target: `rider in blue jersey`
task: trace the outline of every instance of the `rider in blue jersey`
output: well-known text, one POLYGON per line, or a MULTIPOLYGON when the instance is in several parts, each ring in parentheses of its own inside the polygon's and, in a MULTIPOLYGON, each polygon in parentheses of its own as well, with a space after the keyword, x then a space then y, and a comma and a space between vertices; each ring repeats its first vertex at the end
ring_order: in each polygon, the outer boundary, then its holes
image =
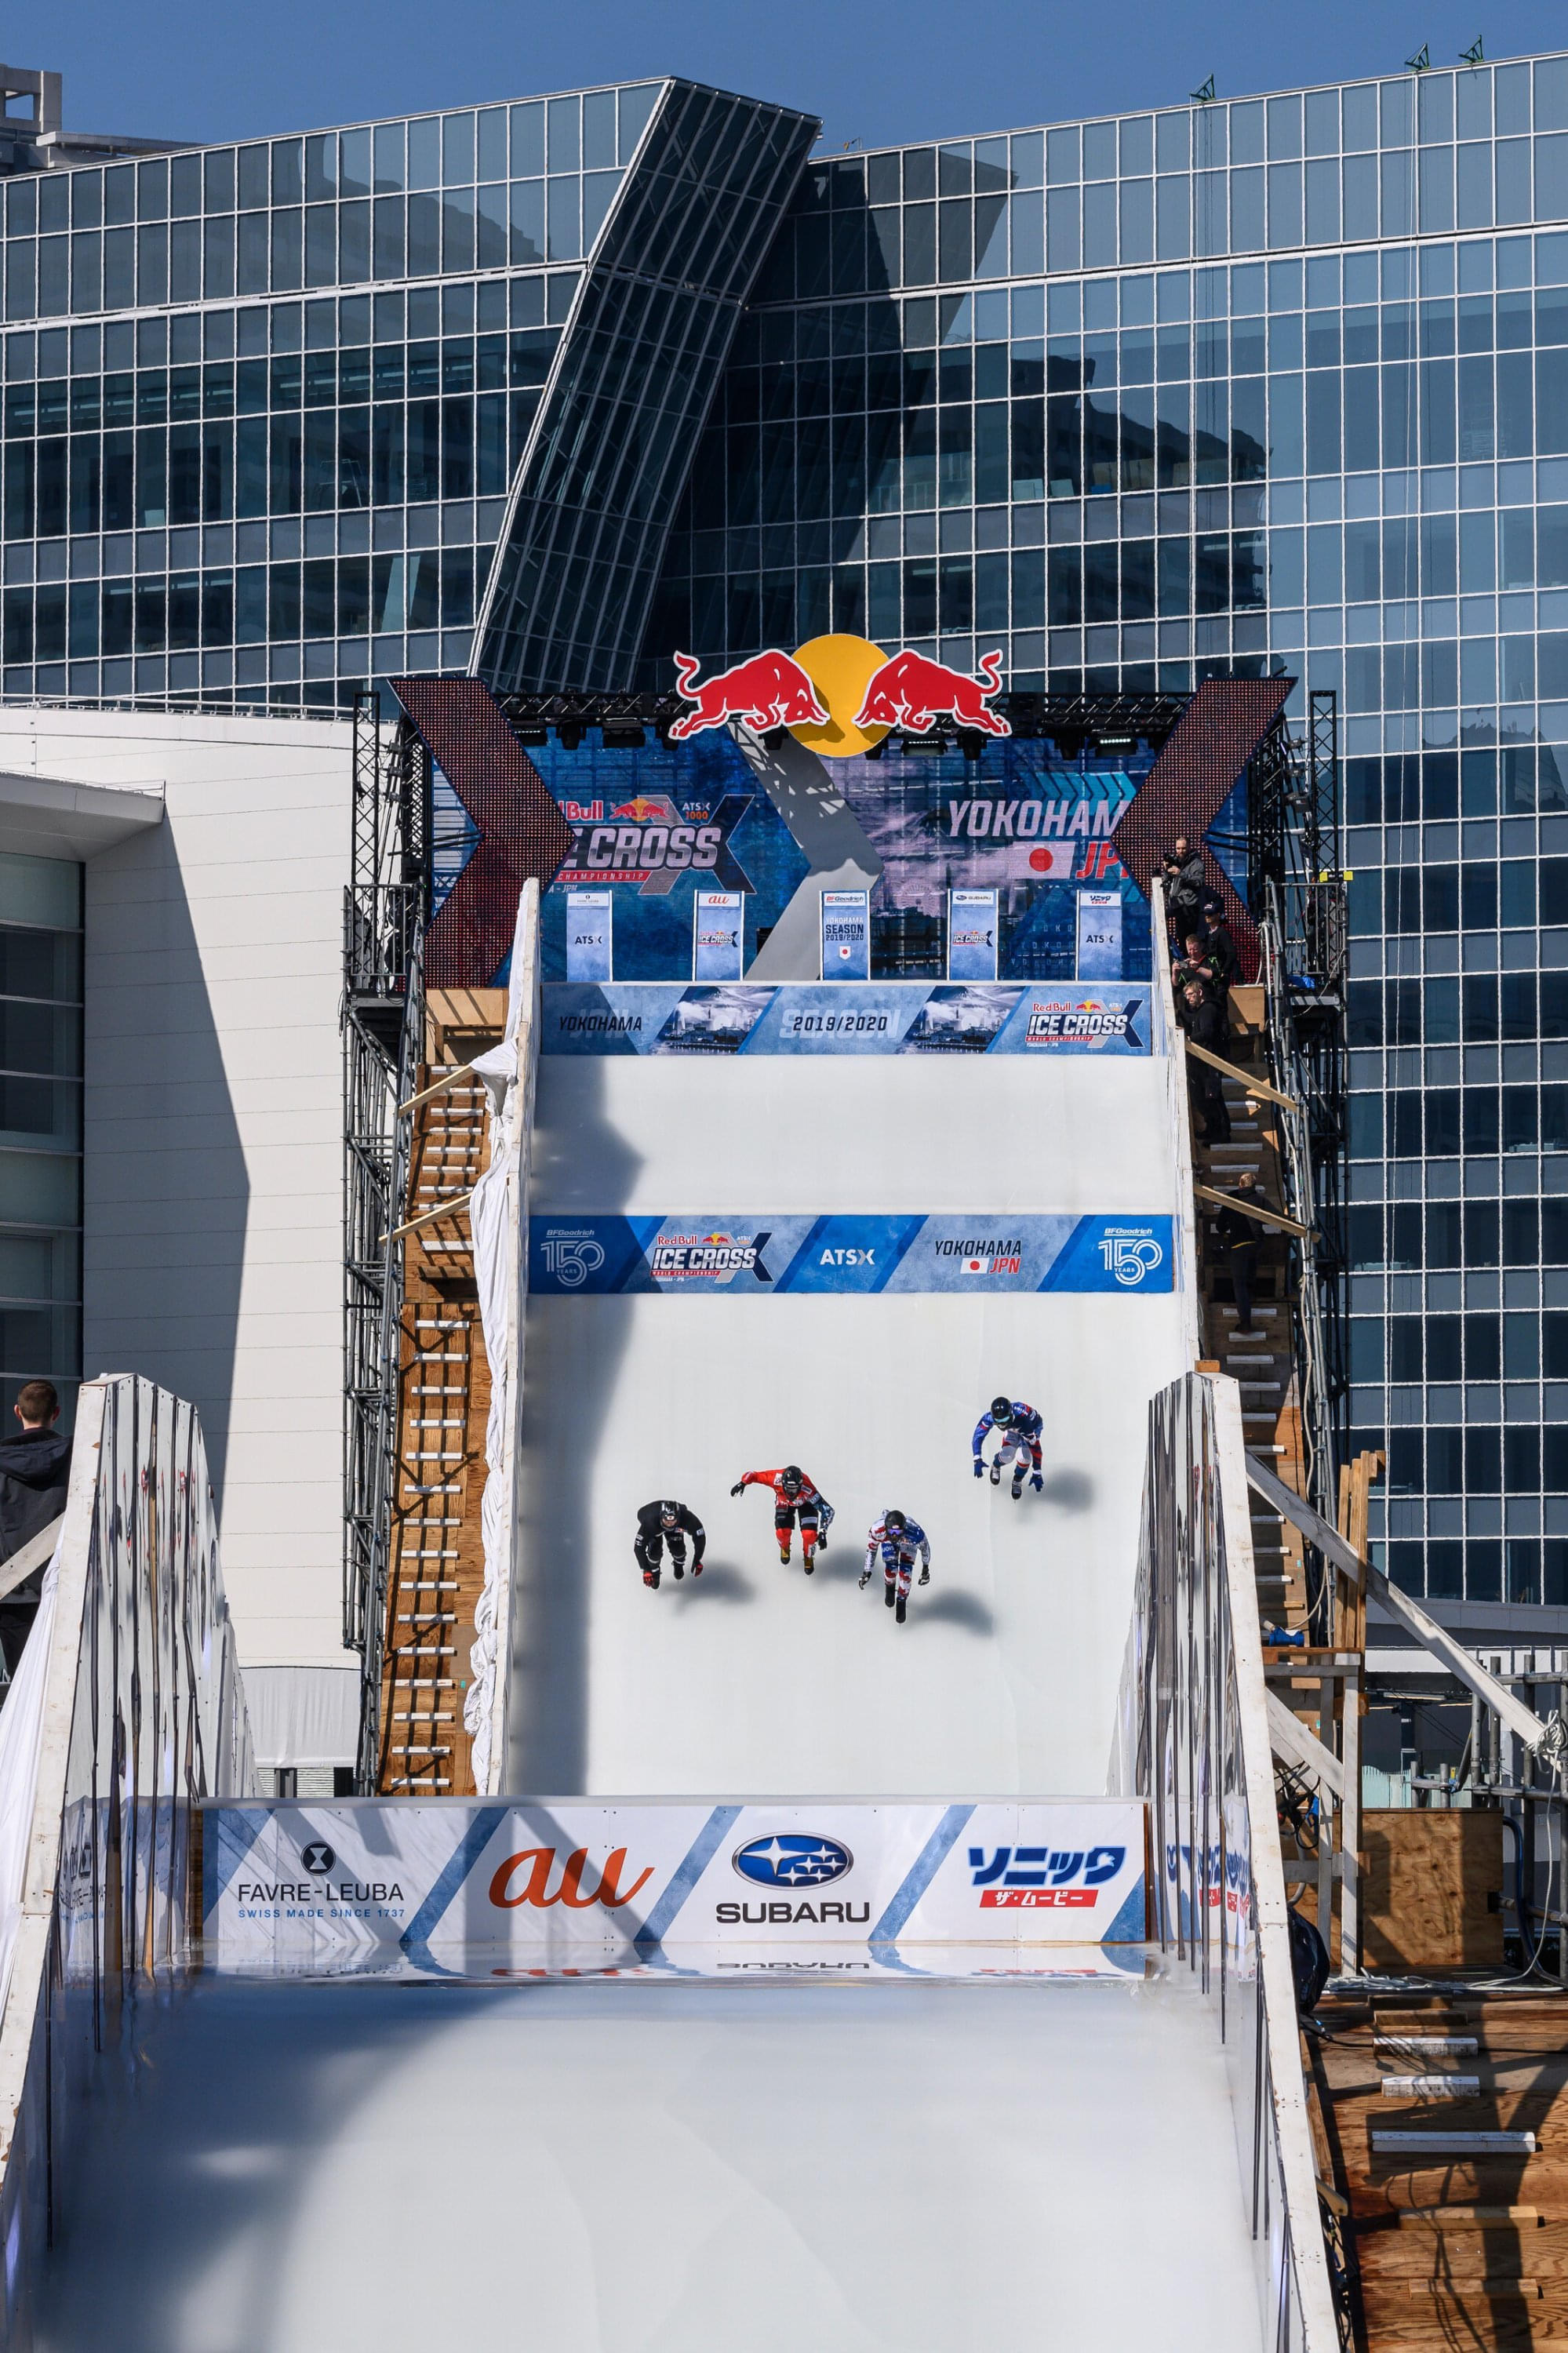
POLYGON ((1011 1491, 1013 1500, 1021 1497, 1027 1461, 1032 1468, 1032 1484, 1036 1493, 1043 1490, 1041 1435, 1044 1417, 1028 1403, 999 1395, 976 1425, 972 1440, 974 1475, 978 1480, 983 1472, 982 1449, 987 1434, 994 1428, 1001 1443, 990 1466, 991 1483, 1000 1483, 1002 1468, 1012 1461, 1014 1464, 1011 1491))
POLYGON ((895 1609, 897 1624, 906 1622, 907 1599, 916 1554, 921 1561, 919 1582, 923 1587, 930 1581, 930 1546, 924 1529, 900 1510, 887 1509, 869 1531, 864 1570, 858 1582, 861 1590, 868 1584, 879 1552, 884 1565, 885 1605, 895 1609))

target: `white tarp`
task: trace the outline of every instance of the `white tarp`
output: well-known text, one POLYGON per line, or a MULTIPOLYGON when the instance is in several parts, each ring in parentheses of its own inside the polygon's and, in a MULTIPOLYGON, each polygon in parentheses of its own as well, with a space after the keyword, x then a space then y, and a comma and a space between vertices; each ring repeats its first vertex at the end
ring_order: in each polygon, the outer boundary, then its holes
POLYGON ((520 897, 511 959, 506 1021, 503 1042, 471 1064, 489 1096, 489 1162, 468 1203, 481 1317, 491 1382, 485 1445, 488 1470, 481 1514, 484 1579, 475 1615, 476 1638, 469 1655, 472 1678, 464 1698, 464 1723, 472 1741, 474 1788, 482 1792, 491 1788, 500 1655, 505 1641, 507 1585, 511 1575, 514 1472, 511 1433, 515 1407, 514 1385, 521 1371, 515 1300, 518 1278, 517 1242, 524 1213, 522 1164, 525 1143, 519 1131, 530 1113, 519 1040, 536 982, 537 888, 526 885, 520 897))
POLYGON ((1139 1945, 1146 1934, 1145 1815, 1139 1800, 1110 1799, 927 1803, 819 1800, 713 1804, 698 1801, 393 1801, 208 1806, 203 1813, 204 1956, 208 1966, 276 1971, 372 1969, 434 1960, 458 1970, 511 1957, 539 1964, 652 1953, 670 1946, 858 1944, 1139 1945))
POLYGON ((56 1609, 59 1548, 58 1544, 43 1581, 39 1606, 0 1715, 0 2012, 4 2011, 21 1910, 42 1743, 48 1666, 56 1609))

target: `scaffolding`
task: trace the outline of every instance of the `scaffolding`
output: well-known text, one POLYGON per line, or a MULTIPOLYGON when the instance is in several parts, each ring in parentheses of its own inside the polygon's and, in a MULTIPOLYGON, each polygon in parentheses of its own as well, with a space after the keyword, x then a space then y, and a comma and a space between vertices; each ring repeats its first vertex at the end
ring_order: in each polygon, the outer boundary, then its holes
MULTIPOLYGON (((1348 955, 1345 886, 1340 860, 1340 811, 1336 695, 1314 691, 1304 732, 1272 737, 1254 766, 1248 810, 1249 895, 1259 934, 1266 1043, 1274 1085, 1291 1101, 1280 1122, 1287 1214, 1306 1230, 1298 1245, 1298 1302, 1293 1324, 1301 1416, 1306 1499, 1330 1525, 1338 1524, 1340 1465, 1345 1461, 1347 1405, 1345 1199, 1347 1136, 1345 1021, 1348 955)), ((1314 1547, 1308 1546, 1309 1594, 1316 1612, 1329 1589, 1314 1547)))
POLYGON ((397 1428, 403 1297, 403 1244, 397 1235, 408 1192, 411 1122, 397 1110, 417 1090, 424 1032, 422 945, 429 912, 431 779, 429 756, 410 729, 381 718, 374 694, 356 698, 354 713, 351 878, 344 895, 344 987, 340 1018, 344 1054, 344 1641, 361 1659, 361 1708, 355 1781, 360 1794, 375 1791, 397 1428))

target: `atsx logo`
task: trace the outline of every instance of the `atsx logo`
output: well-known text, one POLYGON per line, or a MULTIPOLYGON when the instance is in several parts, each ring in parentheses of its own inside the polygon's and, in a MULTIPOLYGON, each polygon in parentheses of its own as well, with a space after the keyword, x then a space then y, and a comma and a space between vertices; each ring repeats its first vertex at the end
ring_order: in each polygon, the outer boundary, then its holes
POLYGON ((1126 1863, 1126 1846, 1100 1845, 1079 1851, 1055 1851, 1043 1847, 998 1847, 988 1860, 983 1848, 971 1847, 967 1851, 973 1885, 981 1890, 980 1908, 1094 1908, 1099 1888, 1114 1879, 1126 1863))
POLYGON ((652 1865, 643 1869, 630 1887, 622 1891, 619 1883, 626 1863, 626 1848, 619 1848, 609 1853, 595 1886, 584 1892, 583 1880, 588 1862, 588 1848, 574 1850, 566 1859, 557 1885, 550 1891, 551 1872, 559 1859, 554 1847, 521 1851, 505 1858, 493 1873, 489 1889, 490 1903, 497 1908, 549 1907, 561 1903, 571 1908, 588 1908, 597 1904, 616 1910, 630 1903, 652 1875, 652 1865), (521 1885, 514 1883, 524 1866, 529 1867, 521 1885))

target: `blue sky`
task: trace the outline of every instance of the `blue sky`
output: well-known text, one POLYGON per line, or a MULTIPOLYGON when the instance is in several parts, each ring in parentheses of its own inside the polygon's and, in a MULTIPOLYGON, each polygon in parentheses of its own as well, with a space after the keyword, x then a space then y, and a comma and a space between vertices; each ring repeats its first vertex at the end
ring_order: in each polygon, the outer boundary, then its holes
POLYGON ((796 105, 823 118, 825 149, 947 136, 1180 101, 1213 71, 1220 96, 1397 70, 1425 41, 1435 64, 1449 63, 1480 34, 1489 58, 1568 46, 1568 22, 1560 5, 1386 5, 1386 0, 1322 0, 1301 6, 1119 0, 963 0, 953 7, 924 0, 593 0, 523 9, 489 0, 276 0, 242 8, 205 0, 151 0, 136 10, 107 0, 22 0, 6 12, 5 53, 11 62, 64 71, 67 125, 209 142, 671 71, 796 105))

